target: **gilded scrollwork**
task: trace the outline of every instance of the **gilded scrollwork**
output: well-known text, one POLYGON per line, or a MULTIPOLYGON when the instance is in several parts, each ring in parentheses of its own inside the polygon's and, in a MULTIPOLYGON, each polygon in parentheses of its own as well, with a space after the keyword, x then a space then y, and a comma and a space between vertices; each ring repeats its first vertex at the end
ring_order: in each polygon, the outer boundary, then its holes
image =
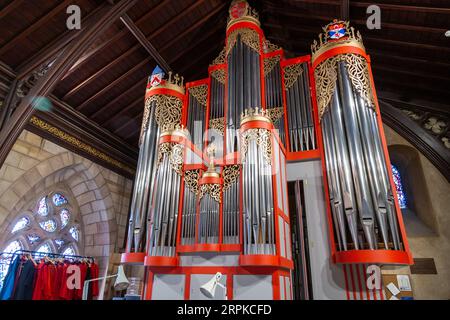
POLYGON ((215 65, 222 64, 226 63, 226 58, 225 51, 226 53, 226 48, 224 47, 219 54, 213 61, 211 64, 211 65, 215 65))
POLYGON ((248 149, 249 141, 252 140, 256 140, 256 144, 259 146, 260 152, 262 151, 263 158, 264 158, 267 164, 271 164, 272 154, 271 132, 269 130, 261 128, 254 128, 247 130, 241 134, 241 156, 242 162, 245 162, 248 149))
POLYGON ((207 99, 208 87, 205 83, 204 85, 200 85, 193 87, 192 86, 189 90, 189 93, 202 105, 206 107, 207 103, 207 99))
POLYGON ((264 42, 264 52, 267 53, 273 52, 282 48, 270 42, 269 40, 265 39, 264 42))
POLYGON ((250 48, 259 53, 260 51, 260 36, 255 30, 247 28, 239 28, 230 33, 227 39, 226 52, 227 57, 231 50, 235 45, 239 35, 242 42, 250 48))
POLYGON ((221 203, 220 190, 221 192, 220 184, 204 184, 200 186, 200 192, 199 196, 200 200, 207 192, 216 202, 221 203))
POLYGON ((269 57, 264 59, 264 74, 266 75, 270 73, 280 60, 280 56, 279 55, 275 55, 277 56, 269 57))
MULTIPOLYGON (((159 94, 155 94, 146 99, 145 105, 145 109, 148 109, 154 106, 156 107, 155 114, 155 118, 158 125, 161 131, 173 130, 180 125, 181 117, 181 112, 183 103, 181 99, 175 96, 159 94)), ((144 117, 143 124, 148 125, 149 110, 144 110, 144 117)))
POLYGON ((184 173, 184 179, 186 186, 196 195, 200 194, 199 193, 199 186, 198 184, 200 176, 200 171, 199 169, 196 169, 192 170, 186 170, 184 173))
POLYGON ((134 174, 136 171, 121 162, 114 159, 104 153, 93 147, 81 141, 77 138, 44 121, 40 119, 33 115, 30 120, 31 124, 39 129, 47 132, 53 136, 71 145, 76 148, 93 156, 107 163, 125 171, 129 173, 134 174))
POLYGON ((266 109, 266 115, 271 121, 271 122, 275 124, 277 121, 281 119, 284 113, 284 108, 282 107, 275 107, 277 108, 272 108, 266 109))
POLYGON ((367 62, 362 56, 354 54, 343 54, 327 59, 319 64, 314 71, 316 84, 317 100, 320 119, 323 115, 330 103, 336 87, 338 62, 344 61, 353 87, 366 102, 370 107, 374 108, 375 104, 370 83, 370 79, 367 62))
POLYGON ((169 162, 172 168, 176 173, 180 175, 182 174, 182 170, 184 159, 184 146, 180 144, 168 142, 166 142, 159 145, 158 152, 157 162, 158 168, 161 163, 165 155, 169 157, 169 162))
POLYGON ((223 185, 223 191, 225 191, 229 189, 232 184, 236 182, 239 177, 240 173, 240 165, 228 165, 223 167, 223 171, 222 174, 224 182, 223 185))
POLYGON ((225 84, 226 80, 226 73, 225 69, 220 68, 222 69, 217 69, 212 72, 211 71, 211 76, 216 79, 216 80, 222 84, 225 84))
POLYGON ((299 62, 298 64, 293 64, 285 67, 284 70, 284 80, 285 90, 287 90, 297 81, 299 76, 302 74, 303 70, 302 66, 299 62))
POLYGON ((221 135, 225 134, 224 133, 225 123, 225 119, 226 118, 223 117, 219 118, 211 119, 209 122, 209 128, 214 130, 221 135))

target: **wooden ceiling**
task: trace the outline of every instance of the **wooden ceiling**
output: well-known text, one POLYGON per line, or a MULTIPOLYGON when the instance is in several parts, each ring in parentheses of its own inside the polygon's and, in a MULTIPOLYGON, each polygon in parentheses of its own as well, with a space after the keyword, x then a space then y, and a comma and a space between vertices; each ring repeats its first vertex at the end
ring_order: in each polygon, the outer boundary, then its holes
MULTIPOLYGON (((448 0, 382 0, 374 2, 381 8, 381 30, 368 30, 366 26, 366 9, 372 2, 349 0, 257 0, 248 2, 259 12, 262 26, 268 39, 284 48, 288 57, 309 54, 309 46, 324 26, 335 18, 346 18, 361 32, 367 51, 371 56, 374 75, 379 96, 388 97, 402 103, 414 102, 437 110, 448 115, 450 108, 450 39, 443 36, 450 27, 450 5, 448 0)), ((146 79, 156 65, 155 60, 122 21, 118 20, 107 30, 72 68, 64 76, 53 91, 54 96, 123 140, 131 146, 137 146, 144 101, 146 79)), ((216 0, 140 0, 128 13, 129 19, 137 28, 172 70, 182 75, 189 81, 206 77, 208 64, 218 55, 224 44, 226 20, 230 1, 216 0)), ((18 73, 24 70, 36 57, 70 32, 66 29, 67 5, 76 4, 81 8, 83 20, 93 14, 104 1, 96 0, 28 1, 24 0, 0 0, 0 61, 18 73)))

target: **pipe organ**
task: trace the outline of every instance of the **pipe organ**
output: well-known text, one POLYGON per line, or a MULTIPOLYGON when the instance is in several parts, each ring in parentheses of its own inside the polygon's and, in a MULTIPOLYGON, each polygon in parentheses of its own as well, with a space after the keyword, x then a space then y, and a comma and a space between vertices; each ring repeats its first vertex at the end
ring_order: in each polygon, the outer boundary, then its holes
POLYGON ((208 68, 208 78, 184 84, 183 78, 173 74, 152 76, 147 87, 140 143, 140 151, 130 213, 126 251, 122 256, 122 263, 143 264, 146 268, 146 299, 194 298, 199 291, 197 278, 222 272, 229 299, 291 299, 293 262, 286 167, 288 162, 313 160, 322 162, 324 187, 330 236, 330 254, 334 263, 410 263, 411 259, 393 184, 370 67, 360 36, 345 22, 335 21, 326 26, 318 42, 314 41, 311 56, 286 59, 283 50, 266 39, 260 25, 257 13, 243 0, 233 0, 230 7, 224 48, 208 68), (248 287, 254 287, 258 296, 248 296, 248 287))

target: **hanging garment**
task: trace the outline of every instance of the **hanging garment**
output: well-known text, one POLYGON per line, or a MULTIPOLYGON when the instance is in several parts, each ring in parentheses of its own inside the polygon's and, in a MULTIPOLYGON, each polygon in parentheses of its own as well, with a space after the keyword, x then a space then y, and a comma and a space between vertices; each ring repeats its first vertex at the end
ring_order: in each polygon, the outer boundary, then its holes
POLYGON ((21 263, 19 275, 16 282, 13 296, 12 300, 31 300, 33 296, 33 291, 34 279, 36 270, 35 265, 32 260, 26 260, 21 263))
POLYGON ((81 285, 80 288, 78 288, 74 289, 74 294, 73 299, 76 300, 80 300, 82 299, 82 295, 84 284, 86 278, 87 272, 87 264, 85 263, 81 263, 78 265, 80 269, 80 281, 81 285))
POLYGON ((41 261, 37 267, 36 270, 35 284, 32 297, 32 300, 44 300, 48 299, 48 292, 50 292, 50 284, 48 274, 48 270, 47 266, 44 261, 41 261))
MULTIPOLYGON (((90 290, 92 297, 97 297, 99 293, 98 279, 94 281, 92 281, 90 286, 90 290)), ((95 279, 99 277, 99 269, 97 264, 96 263, 92 263, 91 266, 91 279, 95 279)))
POLYGON ((14 289, 16 274, 17 270, 20 265, 20 259, 21 259, 18 255, 14 260, 12 264, 10 266, 7 274, 4 280, 3 286, 2 289, 0 293, 0 300, 8 300, 12 297, 14 289))

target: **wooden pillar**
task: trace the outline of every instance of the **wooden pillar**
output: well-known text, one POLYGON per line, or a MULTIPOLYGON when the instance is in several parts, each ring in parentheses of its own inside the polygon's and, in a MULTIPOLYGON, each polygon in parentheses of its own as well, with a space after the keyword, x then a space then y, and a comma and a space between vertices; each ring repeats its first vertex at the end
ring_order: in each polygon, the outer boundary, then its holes
POLYGON ((138 0, 120 0, 114 5, 110 5, 106 6, 99 11, 95 20, 92 24, 86 25, 82 25, 81 31, 71 31, 80 33, 65 49, 52 64, 44 75, 40 78, 36 82, 25 96, 20 101, 9 119, 7 119, 0 132, 0 167, 2 166, 10 150, 18 137, 30 119, 34 112, 33 104, 37 102, 40 97, 48 95, 64 74, 77 61, 87 48, 89 48, 101 33, 115 22, 118 18, 129 10, 138 0))

